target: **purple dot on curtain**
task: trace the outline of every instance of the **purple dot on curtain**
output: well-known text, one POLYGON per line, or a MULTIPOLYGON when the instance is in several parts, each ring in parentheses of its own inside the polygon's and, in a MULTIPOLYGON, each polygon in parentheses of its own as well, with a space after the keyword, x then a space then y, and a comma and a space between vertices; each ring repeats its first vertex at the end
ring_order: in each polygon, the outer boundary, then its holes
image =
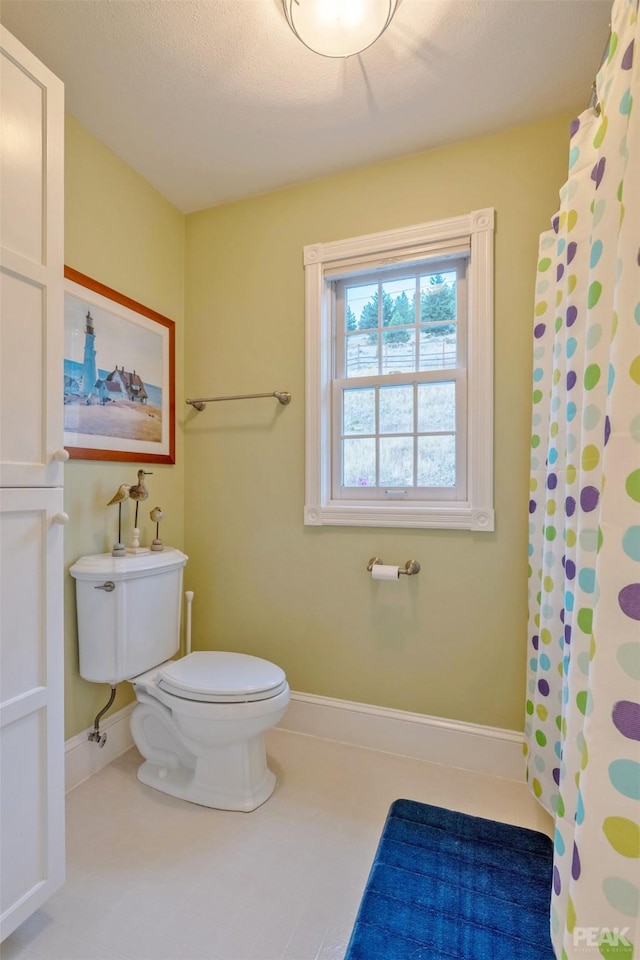
POLYGON ((572 629, 570 624, 566 624, 564 630, 564 634, 565 644, 570 646, 571 641, 571 637, 572 629))
POLYGON ((570 305, 566 312, 566 323, 567 327, 571 327, 575 322, 577 318, 578 311, 576 305, 570 305))
POLYGON ((538 682, 538 688, 540 693, 545 697, 549 695, 550 689, 549 684, 544 678, 540 678, 538 682))
POLYGON ((567 516, 570 517, 574 514, 576 507, 576 501, 572 496, 568 496, 565 501, 565 511, 567 516))
POLYGON ((573 879, 577 881, 579 879, 581 871, 581 866, 579 854, 578 849, 576 844, 574 842, 573 848, 572 865, 571 872, 573 879))
POLYGON ((536 651, 539 649, 539 636, 537 635, 533 635, 532 638, 532 645, 536 651))
POLYGON ((556 767, 552 769, 552 774, 554 782, 559 786, 560 780, 560 771, 559 767, 556 767))
POLYGON ((622 735, 628 739, 640 741, 640 704, 630 701, 618 701, 614 706, 612 712, 612 719, 615 726, 622 735))
POLYGON ((570 370, 567 375, 566 380, 567 390, 571 390, 575 385, 577 381, 577 376, 576 371, 570 370))
POLYGON ((538 339, 542 337, 546 330, 546 326, 544 323, 540 323, 535 326, 534 331, 534 337, 538 339))
POLYGON ((598 189, 604 175, 606 164, 606 157, 603 156, 594 166, 591 173, 591 179, 596 183, 596 189, 598 189))
POLYGON ((604 445, 606 446, 608 442, 610 436, 611 430, 611 426, 610 419, 607 414, 605 418, 604 429, 604 445))
POLYGON ((551 490, 556 489, 558 480, 557 479, 557 475, 554 473, 550 473, 547 478, 547 488, 551 490))
POLYGON ((571 264, 572 260, 573 260, 577 251, 577 244, 575 241, 571 241, 567 247, 567 265, 571 264))
POLYGON ((529 504, 529 513, 532 514, 535 512, 537 506, 535 501, 530 499, 529 504))
POLYGON ((634 46, 634 40, 632 39, 630 43, 625 52, 621 61, 621 68, 624 70, 630 70, 632 66, 633 62, 634 46))
POLYGON ((618 603, 623 613, 629 618, 635 620, 640 620, 640 583, 631 583, 622 588, 618 595, 618 603))
POLYGON ((573 580, 575 578, 576 570, 576 565, 572 560, 568 559, 566 562, 565 569, 566 575, 569 580, 573 580))
POLYGON ((561 881, 559 872, 557 866, 554 865, 553 870, 553 886, 555 894, 559 895, 561 891, 561 881))
POLYGON ((555 233, 558 234, 559 230, 559 216, 556 215, 553 219, 552 222, 552 226, 555 233))
POLYGON ((581 507, 584 512, 592 512, 598 505, 600 495, 598 489, 592 485, 588 485, 583 488, 580 493, 580 503, 581 507))
POLYGON ((564 265, 560 262, 557 267, 557 283, 561 279, 564 273, 564 265))
POLYGON ((577 117, 571 121, 570 128, 570 139, 576 134, 580 127, 580 119, 577 117))
POLYGON ((562 608, 559 615, 560 620, 564 625, 565 619, 565 610, 566 609, 562 608))

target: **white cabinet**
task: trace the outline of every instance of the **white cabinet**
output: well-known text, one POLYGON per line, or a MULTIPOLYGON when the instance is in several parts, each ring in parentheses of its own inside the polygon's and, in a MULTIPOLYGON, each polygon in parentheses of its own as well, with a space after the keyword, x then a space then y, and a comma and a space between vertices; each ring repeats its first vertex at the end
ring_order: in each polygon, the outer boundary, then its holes
POLYGON ((1 935, 4 939, 60 886, 64 878, 63 603, 63 427, 62 423, 63 327, 63 85, 5 29, 0 27, 0 306, 0 858, 1 935))

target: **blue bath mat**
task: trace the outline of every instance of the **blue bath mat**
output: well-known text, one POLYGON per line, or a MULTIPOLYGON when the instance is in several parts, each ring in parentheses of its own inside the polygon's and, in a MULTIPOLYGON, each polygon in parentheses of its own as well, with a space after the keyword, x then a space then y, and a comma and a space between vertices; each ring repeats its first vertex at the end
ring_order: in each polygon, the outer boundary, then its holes
POLYGON ((552 878, 552 841, 542 833, 407 800, 396 800, 390 808, 356 920, 345 960, 555 960, 548 929, 552 878))

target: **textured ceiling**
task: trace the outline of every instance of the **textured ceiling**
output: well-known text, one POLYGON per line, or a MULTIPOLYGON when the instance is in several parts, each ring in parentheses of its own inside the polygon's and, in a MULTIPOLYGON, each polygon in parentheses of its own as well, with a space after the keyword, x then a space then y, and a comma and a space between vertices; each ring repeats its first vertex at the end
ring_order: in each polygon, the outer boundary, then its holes
POLYGON ((65 82, 67 110, 181 210, 188 212, 333 172, 585 107, 608 35, 610 0, 402 0, 387 32, 371 49, 347 60, 324 59, 305 48, 291 33, 278 0, 1 0, 0 21, 65 82))

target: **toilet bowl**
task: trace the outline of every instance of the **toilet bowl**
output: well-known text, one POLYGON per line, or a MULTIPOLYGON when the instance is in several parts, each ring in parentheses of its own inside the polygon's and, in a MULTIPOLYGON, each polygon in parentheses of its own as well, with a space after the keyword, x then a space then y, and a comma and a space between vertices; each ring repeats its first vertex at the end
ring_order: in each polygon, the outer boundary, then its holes
POLYGON ((289 688, 283 671, 274 664, 256 657, 234 653, 201 651, 177 661, 169 661, 131 680, 138 701, 131 718, 132 735, 140 752, 146 759, 137 773, 139 781, 164 792, 207 806, 250 812, 271 797, 276 783, 275 775, 268 769, 263 734, 283 717, 290 700, 289 688))
POLYGON ((125 679, 133 684, 137 701, 130 720, 134 741, 145 760, 138 771, 138 780, 157 790, 205 806, 249 812, 265 802, 272 794, 277 780, 267 764, 263 733, 280 721, 289 704, 290 692, 283 669, 264 659, 244 654, 219 651, 197 651, 177 660, 170 659, 179 651, 182 575, 188 557, 173 547, 158 552, 114 558, 110 553, 80 558, 69 570, 76 582, 80 675, 85 679, 114 686, 125 679))

